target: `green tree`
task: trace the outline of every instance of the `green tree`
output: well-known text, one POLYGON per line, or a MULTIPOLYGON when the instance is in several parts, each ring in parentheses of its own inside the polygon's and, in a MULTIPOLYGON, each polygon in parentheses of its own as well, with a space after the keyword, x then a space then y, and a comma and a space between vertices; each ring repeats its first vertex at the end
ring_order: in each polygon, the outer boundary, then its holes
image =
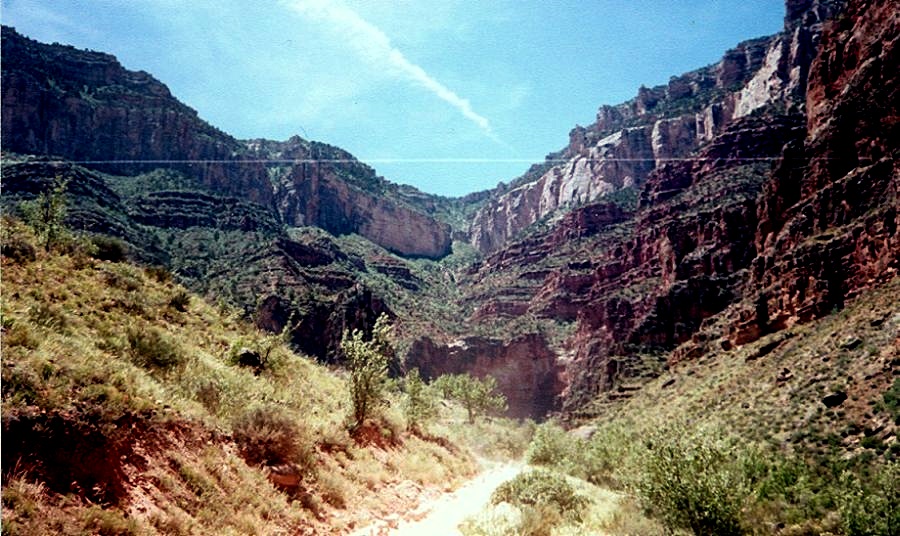
POLYGON ((447 398, 459 401, 467 410, 469 423, 474 423, 475 415, 505 411, 508 406, 504 395, 496 392, 496 381, 494 377, 488 376, 481 378, 475 378, 468 374, 455 374, 440 376, 433 385, 447 398))
POLYGON ((422 424, 436 415, 437 411, 437 400, 433 389, 423 381, 417 368, 414 368, 409 371, 404 379, 403 388, 406 395, 404 403, 404 410, 408 423, 410 429, 418 428, 422 424))
POLYGON ((66 237, 67 233, 64 223, 67 205, 66 190, 68 183, 68 179, 57 176, 48 190, 40 193, 35 199, 23 202, 21 206, 25 221, 32 227, 47 252, 66 237))
POLYGON ((382 315, 376 321, 371 338, 367 340, 361 330, 344 331, 340 347, 350 374, 350 382, 349 386, 353 411, 354 428, 359 428, 375 409, 384 403, 388 380, 388 369, 391 327, 386 316, 382 315))

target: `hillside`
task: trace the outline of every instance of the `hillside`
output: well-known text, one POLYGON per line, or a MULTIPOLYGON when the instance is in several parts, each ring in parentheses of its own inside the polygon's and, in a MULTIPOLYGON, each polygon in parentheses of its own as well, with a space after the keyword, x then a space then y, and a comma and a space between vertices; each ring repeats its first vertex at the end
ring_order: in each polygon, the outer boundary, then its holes
MULTIPOLYGON (((166 270, 100 260, 81 249, 48 253, 36 245, 30 230, 14 220, 3 221, 3 534, 298 534, 341 533, 397 510, 414 508, 424 495, 452 487, 476 468, 466 443, 450 432, 455 439, 408 432, 397 394, 390 409, 363 428, 348 434, 349 399, 346 376, 290 351, 279 337, 259 332, 230 308, 212 306, 174 282, 166 270), (244 354, 255 355, 262 363, 245 361, 244 354)), ((476 426, 483 446, 492 432, 476 426)))
MULTIPOLYGON (((3 221, 3 432, 4 502, 4 523, 32 533, 82 530, 104 523, 140 532, 317 532, 349 529, 378 513, 406 506, 400 483, 417 480, 414 496, 430 484, 455 483, 473 471, 473 462, 461 445, 491 428, 458 429, 440 435, 406 433, 395 403, 362 438, 347 435, 343 332, 359 328, 368 336, 382 314, 394 323, 393 377, 418 368, 426 382, 456 372, 495 378, 511 417, 558 421, 573 433, 559 431, 558 471, 637 494, 636 476, 670 439, 682 452, 710 441, 765 460, 751 475, 739 533, 855 533, 841 491, 858 485, 858 496, 895 505, 862 483, 883 468, 896 469, 900 356, 900 47, 900 12, 892 0, 786 0, 783 32, 738 44, 714 64, 673 78, 664 86, 640 89, 632 101, 599 109, 595 123, 571 130, 570 144, 507 185, 457 199, 444 199, 391 183, 341 148, 301 138, 238 140, 206 123, 149 74, 126 70, 110 55, 37 42, 3 27, 3 213, 23 217, 22 203, 65 182, 67 229, 106 253, 70 247, 50 253, 15 218, 3 221), (242 440, 243 429, 269 426, 297 431, 287 444, 305 491, 297 496, 271 486, 273 470, 287 460, 258 458, 242 440), (269 364, 256 371, 234 364, 242 347, 271 349, 269 364), (767 486, 792 464, 800 468, 770 497, 767 486)), ((534 426, 527 424, 496 439, 514 452, 534 426)), ((658 503, 641 510, 662 519, 658 503)), ((530 452, 543 448, 540 433, 530 452)))

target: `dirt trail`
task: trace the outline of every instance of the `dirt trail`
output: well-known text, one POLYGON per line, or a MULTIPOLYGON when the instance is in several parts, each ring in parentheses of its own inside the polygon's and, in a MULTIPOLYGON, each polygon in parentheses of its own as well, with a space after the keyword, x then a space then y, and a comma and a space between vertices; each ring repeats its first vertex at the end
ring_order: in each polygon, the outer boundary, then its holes
POLYGON ((463 520, 478 513, 487 505, 494 490, 504 482, 513 478, 523 470, 525 465, 521 463, 513 463, 500 464, 487 462, 484 472, 454 492, 445 494, 409 513, 382 520, 378 523, 355 532, 350 536, 407 536, 427 534, 437 534, 450 536, 459 535, 457 527, 463 520))

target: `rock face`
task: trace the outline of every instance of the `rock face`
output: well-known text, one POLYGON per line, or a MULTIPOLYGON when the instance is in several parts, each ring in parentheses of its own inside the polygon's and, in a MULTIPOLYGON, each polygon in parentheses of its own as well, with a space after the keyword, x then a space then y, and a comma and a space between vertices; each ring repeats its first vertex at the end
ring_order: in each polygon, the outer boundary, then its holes
POLYGON ((767 159, 778 157, 784 141, 803 138, 803 120, 797 116, 771 116, 737 120, 691 160, 663 164, 648 175, 636 213, 624 212, 615 205, 598 203, 574 210, 549 229, 511 243, 491 255, 470 275, 468 298, 474 306, 473 323, 511 323, 520 318, 534 317, 557 323, 570 323, 574 329, 556 355, 566 355, 563 400, 565 410, 578 407, 601 391, 611 390, 659 370, 664 365, 660 357, 693 337, 707 320, 741 300, 749 266, 754 258, 754 234, 757 227, 756 200, 771 166, 767 159))
POLYGON ((318 170, 299 167, 295 167, 290 177, 294 185, 292 195, 284 197, 283 202, 301 206, 299 210, 291 213, 298 225, 316 225, 335 234, 357 233, 366 237, 378 237, 375 242, 389 250, 405 256, 416 257, 440 258, 449 253, 451 244, 451 231, 448 224, 436 222, 433 218, 411 210, 383 197, 371 195, 357 189, 329 174, 320 174, 318 170))
POLYGON ((785 30, 776 36, 748 41, 727 52, 719 63, 671 79, 668 85, 651 88, 642 87, 635 98, 617 106, 601 106, 593 125, 572 129, 568 147, 548 158, 546 172, 530 180, 516 181, 512 190, 498 190, 473 220, 470 230, 470 242, 483 253, 494 251, 533 223, 560 209, 589 202, 623 188, 642 186, 651 171, 668 161, 685 157, 724 131, 733 122, 767 107, 792 114, 802 110, 809 66, 814 56, 822 25, 839 1, 788 2, 785 30))
MULTIPOLYGON (((900 225, 898 151, 900 138, 896 68, 899 64, 900 14, 890 1, 837 3, 809 1, 788 3, 785 33, 729 54, 708 74, 719 88, 733 88, 697 113, 694 131, 683 113, 642 126, 628 122, 658 109, 668 96, 689 93, 690 79, 680 78, 666 88, 642 89, 628 107, 602 108, 596 126, 644 136, 654 165, 641 180, 638 210, 613 216, 605 203, 588 204, 544 227, 532 227, 524 237, 509 240, 514 224, 479 242, 496 249, 468 273, 467 302, 473 307, 472 321, 484 325, 515 325, 520 322, 568 323, 571 327, 555 350, 564 366, 563 408, 575 412, 602 393, 610 399, 630 396, 644 378, 704 354, 714 345, 726 349, 800 322, 814 320, 844 306, 844 301, 895 276, 900 265, 900 225), (692 132, 704 141, 682 145, 692 132), (665 160, 674 154, 688 155, 687 160, 665 160)), ((533 210, 542 186, 558 179, 558 167, 532 183, 517 186, 490 201, 480 217, 516 218, 533 210)), ((590 140, 589 129, 580 129, 566 152, 600 145, 590 140)))
POLYGON ((543 337, 532 334, 505 341, 480 337, 468 337, 440 345, 426 336, 414 342, 407 359, 407 366, 411 368, 418 367, 424 379, 431 379, 443 374, 469 373, 477 377, 492 376, 497 380, 498 388, 507 398, 510 416, 522 418, 539 418, 559 408, 559 396, 563 386, 561 380, 562 369, 543 337))
POLYGON ((2 112, 3 150, 24 154, 45 155, 79 162, 88 167, 122 175, 134 175, 158 168, 174 169, 199 180, 202 186, 216 195, 240 198, 260 205, 260 209, 275 211, 274 217, 289 225, 315 225, 337 234, 357 233, 392 251, 406 256, 439 258, 450 252, 450 227, 388 195, 398 189, 375 175, 374 171, 338 148, 294 138, 282 143, 263 140, 239 141, 204 122, 196 112, 173 97, 167 87, 145 72, 128 71, 110 55, 58 45, 45 45, 21 36, 10 27, 2 28, 2 112), (291 160, 341 160, 335 163, 291 165, 291 160), (281 160, 270 164, 259 161, 271 158, 281 160), (273 186, 271 176, 282 180, 273 186))
POLYGON ((815 318, 843 307, 844 300, 896 274, 900 255, 900 201, 900 167, 897 162, 900 131, 900 92, 895 71, 900 62, 900 15, 892 1, 850 3, 844 15, 829 25, 823 35, 820 50, 811 67, 807 95, 807 138, 786 148, 781 165, 765 184, 758 215, 760 222, 754 243, 759 255, 753 265, 751 284, 755 307, 744 310, 732 333, 735 342, 745 342, 763 333, 815 318), (803 168, 796 165, 797 160, 808 163, 803 168))
POLYGON ((239 142, 201 120, 196 112, 173 97, 167 87, 147 73, 126 70, 111 55, 58 45, 46 45, 23 37, 5 25, 2 29, 3 88, 2 111, 3 146, 6 151, 60 157, 70 160, 98 162, 93 167, 121 174, 133 174, 163 166, 162 161, 177 161, 177 167, 200 177, 211 187, 228 194, 241 194, 251 201, 267 204, 272 201, 271 190, 259 187, 265 177, 265 168, 260 165, 225 166, 217 161, 236 159, 241 147, 239 142), (134 161, 156 161, 148 166, 134 161))

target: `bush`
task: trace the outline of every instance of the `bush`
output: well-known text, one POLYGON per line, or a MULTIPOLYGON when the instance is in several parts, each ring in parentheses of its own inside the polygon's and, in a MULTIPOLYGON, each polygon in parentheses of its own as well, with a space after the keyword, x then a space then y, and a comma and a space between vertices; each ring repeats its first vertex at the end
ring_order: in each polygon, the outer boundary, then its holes
POLYGON ((900 424, 900 378, 895 378, 895 379, 891 387, 883 393, 882 397, 884 406, 892 417, 895 423, 896 424, 900 424))
POLYGON ((475 378, 467 374, 453 374, 440 376, 433 384, 446 398, 454 399, 463 404, 467 411, 469 424, 474 423, 475 414, 496 413, 505 411, 507 407, 505 396, 496 392, 496 380, 490 376, 475 378))
POLYGON ((183 290, 180 290, 171 297, 169 301, 168 306, 177 311, 181 312, 185 312, 191 301, 191 297, 189 293, 183 290))
POLYGON ((126 260, 127 254, 127 245, 121 240, 117 238, 104 235, 95 235, 90 237, 90 241, 93 247, 91 252, 91 256, 99 260, 114 262, 120 262, 126 260))
POLYGON ((138 366, 160 369, 168 369, 183 364, 185 360, 182 349, 170 338, 158 329, 153 327, 146 328, 129 327, 127 335, 132 359, 138 366))
POLYGON ((526 460, 531 464, 557 468, 564 471, 577 449, 576 439, 560 427, 552 423, 545 423, 538 426, 526 453, 526 460))
POLYGON ((160 266, 147 266, 144 270, 147 276, 156 281, 160 283, 169 283, 172 279, 172 274, 166 267, 160 266))
POLYGON ((353 410, 353 429, 361 427, 366 419, 370 417, 376 408, 384 403, 388 379, 388 354, 384 349, 388 344, 390 329, 386 316, 382 315, 376 322, 371 340, 365 340, 361 330, 355 330, 351 333, 344 331, 341 343, 341 350, 344 355, 350 375, 349 389, 353 410))
POLYGON ((543 470, 535 470, 522 473, 497 488, 492 495, 491 503, 495 505, 505 502, 521 507, 527 507, 522 511, 526 513, 530 509, 547 512, 554 512, 560 516, 560 520, 564 517, 580 522, 583 512, 590 502, 588 498, 578 494, 565 477, 543 470))
POLYGON ((238 338, 231 343, 225 360, 232 365, 251 368, 255 374, 259 374, 264 370, 277 368, 273 353, 283 344, 283 334, 270 334, 266 335, 259 332, 252 336, 238 338))
POLYGON ((747 452, 739 450, 734 442, 714 432, 708 434, 701 430, 692 434, 670 432, 655 433, 648 442, 637 487, 646 510, 658 518, 670 529, 689 529, 699 536, 725 536, 742 534, 741 512, 750 496, 751 479, 747 471, 747 452))
POLYGON ((39 194, 35 199, 23 202, 21 208, 26 223, 33 228, 36 235, 47 252, 54 247, 65 242, 71 237, 64 223, 67 210, 67 200, 66 191, 68 180, 57 175, 51 188, 39 194))
POLYGON ((255 465, 297 464, 307 468, 311 467, 312 451, 305 443, 300 429, 296 422, 276 407, 263 406, 251 409, 237 418, 233 427, 233 435, 242 456, 249 463, 255 465))
POLYGON ((598 430, 590 440, 581 439, 567 432, 557 425, 550 423, 545 423, 538 427, 526 454, 526 458, 530 464, 551 467, 594 484, 615 487, 621 487, 614 472, 623 468, 625 457, 628 451, 628 439, 616 428, 598 430))
POLYGON ((422 381, 418 368, 413 368, 406 376, 403 383, 404 392, 406 396, 404 403, 404 412, 410 429, 417 428, 430 419, 434 418, 437 413, 437 402, 436 397, 432 389, 422 381))
POLYGON ((900 462, 889 462, 865 478, 849 474, 845 475, 842 482, 844 490, 839 496, 841 520, 848 536, 884 536, 900 534, 900 462))

